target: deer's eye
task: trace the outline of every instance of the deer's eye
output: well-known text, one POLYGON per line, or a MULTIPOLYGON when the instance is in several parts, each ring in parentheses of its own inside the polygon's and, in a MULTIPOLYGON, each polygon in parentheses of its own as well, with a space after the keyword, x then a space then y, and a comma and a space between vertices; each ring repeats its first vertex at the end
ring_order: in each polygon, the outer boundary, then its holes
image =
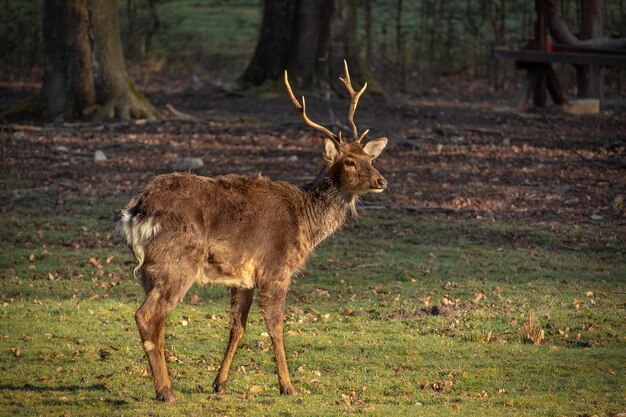
POLYGON ((356 168, 356 162, 350 159, 346 159, 344 163, 346 167, 355 168, 356 168))

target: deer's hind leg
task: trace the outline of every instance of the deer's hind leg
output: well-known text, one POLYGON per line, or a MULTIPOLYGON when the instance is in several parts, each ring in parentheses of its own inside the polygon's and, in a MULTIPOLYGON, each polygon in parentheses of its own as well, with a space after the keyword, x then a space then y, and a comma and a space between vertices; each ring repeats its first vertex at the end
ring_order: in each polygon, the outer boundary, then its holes
POLYGON ((135 317, 144 350, 149 362, 154 383, 157 399, 166 402, 174 402, 175 400, 165 361, 164 339, 165 335, 165 321, 167 316, 184 296, 194 280, 175 279, 181 277, 180 272, 169 274, 162 273, 152 274, 144 269, 143 274, 144 289, 147 296, 145 301, 135 313, 135 317))
POLYGON ((254 289, 233 288, 231 290, 231 306, 232 322, 230 332, 230 340, 219 370, 213 385, 214 393, 223 393, 231 364, 239 342, 245 331, 249 310, 253 299, 254 289))

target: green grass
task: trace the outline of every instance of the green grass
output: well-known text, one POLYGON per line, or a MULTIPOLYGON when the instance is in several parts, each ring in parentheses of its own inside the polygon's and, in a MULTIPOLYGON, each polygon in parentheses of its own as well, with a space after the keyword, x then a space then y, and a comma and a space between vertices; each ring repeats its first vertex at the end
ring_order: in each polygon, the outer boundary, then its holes
POLYGON ((169 364, 178 401, 174 406, 155 403, 152 384, 132 315, 142 300, 142 290, 133 278, 131 256, 112 230, 112 215, 124 200, 66 196, 61 206, 52 192, 23 190, 1 193, 5 206, 0 223, 0 415, 108 415, 190 416, 203 414, 237 416, 316 416, 350 414, 378 416, 475 416, 479 415, 552 416, 610 415, 625 411, 625 302, 626 266, 620 244, 585 243, 586 230, 545 224, 502 224, 484 220, 425 220, 416 215, 362 210, 360 219, 321 246, 294 282, 287 304, 286 347, 293 382, 300 393, 292 398, 279 396, 272 351, 257 306, 253 307, 247 332, 236 355, 226 395, 214 395, 209 391, 227 341, 229 292, 221 287, 194 287, 168 320, 167 349, 178 360, 169 364), (537 346, 526 340, 524 328, 532 314, 546 338, 537 346), (432 305, 438 306, 440 314, 432 315, 432 305), (198 295, 200 301, 191 305, 192 295, 198 295))

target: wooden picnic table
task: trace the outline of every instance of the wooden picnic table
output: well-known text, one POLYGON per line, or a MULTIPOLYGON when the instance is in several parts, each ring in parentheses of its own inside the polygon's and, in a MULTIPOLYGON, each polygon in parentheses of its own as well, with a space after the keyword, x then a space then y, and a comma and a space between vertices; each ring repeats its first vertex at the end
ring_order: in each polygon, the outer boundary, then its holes
POLYGON ((626 51, 575 47, 560 45, 553 45, 552 51, 527 49, 493 48, 494 57, 498 59, 515 61, 516 67, 527 71, 519 96, 516 101, 516 111, 525 111, 531 95, 533 95, 534 104, 539 107, 545 107, 547 100, 547 92, 549 92, 555 104, 568 103, 561 86, 552 67, 553 62, 576 65, 621 66, 626 64, 626 51))

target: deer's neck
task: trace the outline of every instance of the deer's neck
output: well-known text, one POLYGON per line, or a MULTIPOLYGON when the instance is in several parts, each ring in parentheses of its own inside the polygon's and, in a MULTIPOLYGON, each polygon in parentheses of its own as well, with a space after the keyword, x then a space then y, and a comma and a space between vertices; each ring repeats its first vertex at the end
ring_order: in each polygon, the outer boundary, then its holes
POLYGON ((347 217, 348 213, 356 214, 355 203, 356 205, 356 197, 343 194, 328 175, 326 169, 323 169, 314 181, 304 187, 305 192, 304 207, 305 228, 308 236, 308 240, 312 247, 316 246, 322 241, 332 234, 343 225, 347 217))

